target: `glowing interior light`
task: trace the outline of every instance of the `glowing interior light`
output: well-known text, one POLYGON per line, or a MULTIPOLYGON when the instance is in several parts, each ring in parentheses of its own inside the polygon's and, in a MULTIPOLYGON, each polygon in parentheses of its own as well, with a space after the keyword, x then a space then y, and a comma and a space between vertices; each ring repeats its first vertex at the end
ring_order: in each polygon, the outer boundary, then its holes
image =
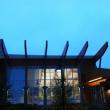
POLYGON ((107 95, 109 95, 110 97, 110 89, 107 90, 107 95))
POLYGON ((91 80, 87 82, 92 82, 102 79, 104 77, 98 77, 100 78, 96 78, 92 80, 91 80))
POLYGON ((93 82, 89 82, 88 85, 91 86, 95 86, 100 85, 100 83, 104 82, 108 79, 99 79, 101 80, 97 80, 93 82))

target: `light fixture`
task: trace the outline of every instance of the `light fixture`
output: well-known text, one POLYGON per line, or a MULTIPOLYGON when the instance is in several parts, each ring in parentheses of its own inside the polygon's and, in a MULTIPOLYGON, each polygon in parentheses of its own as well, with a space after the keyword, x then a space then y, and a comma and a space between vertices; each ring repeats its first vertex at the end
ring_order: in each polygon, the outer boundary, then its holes
POLYGON ((110 89, 107 90, 107 95, 110 96, 110 89))
POLYGON ((110 89, 106 91, 109 93, 110 95, 110 89))
POLYGON ((92 80, 91 80, 87 82, 92 82, 102 79, 104 77, 100 77, 96 78, 92 80))
POLYGON ((104 79, 100 79, 93 82, 89 82, 88 85, 91 86, 95 86, 100 85, 100 83, 104 82, 108 79, 102 78, 104 79))

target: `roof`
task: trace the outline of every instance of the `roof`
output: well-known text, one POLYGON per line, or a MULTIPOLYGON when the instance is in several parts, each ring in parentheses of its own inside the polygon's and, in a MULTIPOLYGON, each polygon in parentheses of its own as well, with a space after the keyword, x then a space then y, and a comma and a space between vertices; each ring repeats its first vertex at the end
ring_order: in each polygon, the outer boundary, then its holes
POLYGON ((25 39, 24 44, 24 55, 18 55, 12 54, 8 54, 5 44, 3 39, 0 39, 0 59, 2 62, 5 58, 5 61, 10 65, 14 65, 12 64, 17 65, 18 63, 18 65, 22 64, 20 65, 25 65, 25 63, 28 63, 28 65, 53 65, 51 64, 56 65, 62 65, 64 62, 65 66, 66 64, 71 66, 74 65, 78 65, 83 61, 88 60, 92 61, 91 60, 95 62, 101 58, 104 54, 108 47, 108 42, 105 42, 104 44, 95 55, 91 56, 87 56, 85 55, 88 48, 88 41, 85 43, 78 55, 74 56, 74 55, 67 56, 67 52, 69 47, 69 42, 67 41, 64 47, 64 50, 63 50, 61 55, 48 55, 48 41, 46 41, 44 55, 28 55, 27 48, 27 44, 25 39))

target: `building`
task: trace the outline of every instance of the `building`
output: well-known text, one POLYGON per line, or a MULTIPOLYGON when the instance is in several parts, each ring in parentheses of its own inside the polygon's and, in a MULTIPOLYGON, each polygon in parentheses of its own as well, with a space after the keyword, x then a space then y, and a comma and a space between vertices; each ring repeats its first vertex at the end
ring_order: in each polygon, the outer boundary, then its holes
POLYGON ((48 41, 46 41, 45 52, 44 50, 44 55, 29 55, 27 54, 27 50, 26 39, 24 42, 24 55, 16 55, 8 54, 7 50, 6 49, 4 41, 1 38, 0 43, 0 103, 2 104, 8 102, 14 103, 35 104, 44 105, 51 104, 55 102, 55 93, 56 95, 55 89, 59 93, 61 98, 62 98, 62 105, 66 104, 65 103, 65 100, 68 100, 68 103, 99 103, 101 104, 110 103, 109 98, 110 100, 110 87, 109 83, 110 75, 110 69, 107 69, 101 68, 101 59, 108 47, 108 42, 105 43, 94 56, 85 56, 88 46, 88 42, 86 42, 82 49, 77 56, 66 56, 69 45, 69 44, 68 40, 65 45, 64 49, 61 55, 48 55, 48 41), (71 93, 68 97, 68 87, 72 88, 71 89, 71 93), (99 67, 95 66, 97 61, 99 61, 99 67))

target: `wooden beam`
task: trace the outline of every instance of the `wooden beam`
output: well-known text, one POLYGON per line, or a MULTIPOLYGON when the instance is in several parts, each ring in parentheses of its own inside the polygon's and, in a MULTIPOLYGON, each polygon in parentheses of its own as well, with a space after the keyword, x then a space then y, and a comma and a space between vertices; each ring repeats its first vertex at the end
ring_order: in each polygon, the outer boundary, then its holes
POLYGON ((46 59, 47 55, 48 45, 48 41, 46 39, 45 51, 44 55, 46 59))
POLYGON ((68 50, 69 45, 69 41, 67 41, 65 45, 64 50, 63 50, 61 58, 65 58, 68 50))
MULTIPOLYGON (((82 63, 84 59, 84 57, 88 48, 88 41, 86 41, 86 42, 81 50, 76 58, 77 59, 76 64, 78 67, 79 65, 78 69, 79 67, 80 69, 80 65, 82 63)), ((79 72, 79 77, 78 75, 79 80, 80 94, 80 98, 82 104, 84 101, 84 95, 83 84, 82 77, 83 73, 82 75, 80 71, 79 72)))
POLYGON ((7 50, 3 39, 0 39, 0 56, 3 56, 5 58, 9 58, 7 50))
POLYGON ((27 65, 28 67, 27 62, 27 57, 28 59, 27 52, 27 44, 25 39, 24 41, 24 45, 25 57, 25 81, 24 94, 24 104, 28 105, 27 104, 28 101, 26 100, 28 99, 27 96, 28 84, 27 83, 28 77, 27 73, 28 75, 28 69, 27 65))
POLYGON ((44 88, 43 86, 44 92, 44 105, 46 108, 47 102, 47 92, 46 79, 46 63, 47 59, 46 61, 47 55, 48 45, 48 41, 46 40, 45 48, 44 57, 44 66, 43 64, 44 68, 44 88))
POLYGON ((4 88, 1 88, 2 90, 1 92, 3 92, 3 95, 2 98, 3 98, 3 101, 4 103, 7 103, 7 99, 8 97, 7 97, 7 90, 8 90, 8 87, 7 87, 7 73, 6 73, 6 69, 8 65, 8 58, 10 57, 8 56, 8 52, 7 53, 6 47, 4 42, 3 39, 0 39, 0 55, 1 57, 5 58, 3 59, 3 63, 1 67, 2 67, 2 69, 4 69, 4 73, 2 73, 3 74, 4 79, 2 78, 3 79, 2 81, 3 81, 3 83, 4 85, 2 87, 4 88), (2 67, 3 66, 3 67, 2 67))
POLYGON ((93 57, 94 60, 95 58, 95 61, 99 60, 104 54, 108 47, 108 42, 105 42, 105 43, 99 50, 93 57))
POLYGON ((83 47, 79 53, 77 57, 78 59, 82 59, 85 55, 88 48, 88 42, 87 40, 83 47))
POLYGON ((69 45, 69 41, 67 41, 65 45, 64 49, 62 53, 61 60, 62 60, 61 63, 61 88, 62 92, 61 90, 62 94, 62 109, 65 110, 65 83, 64 85, 65 78, 64 65, 64 61, 67 54, 68 49, 69 45))

